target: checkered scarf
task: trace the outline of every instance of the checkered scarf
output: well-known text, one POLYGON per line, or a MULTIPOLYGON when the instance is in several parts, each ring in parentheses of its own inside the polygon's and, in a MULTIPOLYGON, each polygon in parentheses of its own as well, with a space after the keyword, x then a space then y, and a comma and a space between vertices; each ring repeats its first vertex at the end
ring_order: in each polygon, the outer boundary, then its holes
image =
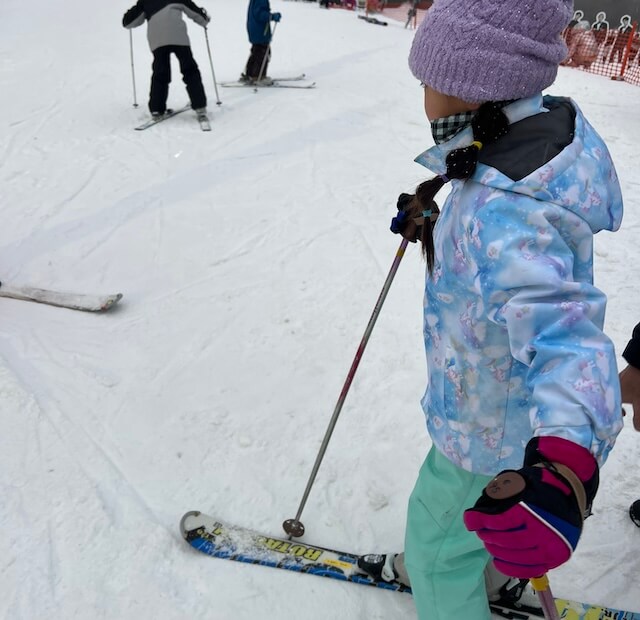
POLYGON ((470 124, 475 112, 473 111, 458 113, 442 118, 437 119, 431 122, 431 128, 433 137, 436 144, 440 144, 447 141, 470 124))
MULTIPOLYGON (((448 140, 468 126, 471 122, 476 112, 475 110, 455 114, 439 119, 437 119, 431 122, 431 128, 435 143, 440 144, 448 140)), ((495 102, 499 107, 503 108, 517 100, 514 99, 499 102, 495 102)))

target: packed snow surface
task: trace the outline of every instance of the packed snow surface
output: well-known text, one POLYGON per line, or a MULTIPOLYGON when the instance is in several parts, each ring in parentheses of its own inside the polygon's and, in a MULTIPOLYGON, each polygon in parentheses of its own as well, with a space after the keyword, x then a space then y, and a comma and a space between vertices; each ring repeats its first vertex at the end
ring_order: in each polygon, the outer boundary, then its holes
MULTIPOLYGON (((208 90, 212 133, 202 133, 193 113, 185 113, 141 133, 132 129, 145 120, 151 59, 143 27, 132 33, 138 108, 134 110, 129 34, 120 24, 128 3, 75 0, 3 0, 0 24, 0 205, 0 281, 84 293, 124 293, 120 306, 101 316, 0 298, 0 616, 11 620, 78 619, 318 620, 334 617, 366 620, 415 617, 412 597, 210 558, 190 550, 177 532, 182 513, 197 509, 271 535, 282 534, 281 521, 294 516, 350 364, 401 239, 387 231, 398 193, 411 190, 427 173, 411 160, 433 142, 422 108, 422 90, 406 66, 412 32, 393 21, 386 29, 358 20, 352 12, 320 9, 315 4, 272 0, 272 9, 284 13, 273 42, 272 77, 305 73, 318 87, 305 91, 220 88, 221 107, 216 102, 204 31, 190 22, 189 35, 208 90)), ((426 377, 421 328, 424 263, 413 245, 401 265, 342 412, 302 517, 309 542, 365 553, 402 549, 406 500, 429 444, 419 403, 426 377)), ((596 281, 609 297, 607 328, 620 354, 639 316, 637 273, 640 225, 640 88, 563 67, 549 93, 573 96, 610 146, 622 183, 627 211, 621 231, 596 237, 596 281)), ((554 594, 639 611, 640 532, 627 517, 628 506, 640 496, 639 441, 629 418, 605 469, 595 510, 572 562, 550 575, 554 594)), ((213 19, 208 31, 217 80, 235 80, 243 69, 249 49, 245 31, 246 0, 206 0, 213 19)), ((188 100, 176 64, 168 104, 178 108, 188 100)))

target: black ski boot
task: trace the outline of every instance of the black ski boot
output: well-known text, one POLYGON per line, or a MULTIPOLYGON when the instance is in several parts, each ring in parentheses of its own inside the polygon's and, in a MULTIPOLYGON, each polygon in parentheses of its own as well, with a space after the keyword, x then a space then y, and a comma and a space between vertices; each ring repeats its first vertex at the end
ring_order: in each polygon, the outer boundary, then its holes
POLYGON ((358 566, 365 572, 377 581, 383 581, 390 582, 396 580, 398 576, 394 568, 394 560, 397 554, 386 554, 382 555, 376 554, 367 554, 369 555, 360 556, 358 560, 358 566))
POLYGON ((410 581, 404 563, 404 553, 381 554, 370 554, 358 557, 358 567, 377 581, 382 581, 390 583, 395 582, 401 586, 410 587, 410 581))
POLYGON ((537 595, 530 584, 528 579, 523 579, 511 578, 500 589, 498 594, 493 596, 489 596, 489 604, 494 612, 509 618, 513 617, 508 610, 515 611, 519 611, 536 616, 545 617, 541 604, 537 595))

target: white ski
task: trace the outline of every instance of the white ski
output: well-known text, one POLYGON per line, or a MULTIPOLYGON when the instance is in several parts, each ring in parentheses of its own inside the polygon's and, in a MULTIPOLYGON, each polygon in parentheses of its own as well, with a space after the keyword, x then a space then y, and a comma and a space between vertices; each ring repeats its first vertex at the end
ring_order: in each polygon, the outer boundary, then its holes
POLYGON ((221 86, 226 87, 251 88, 256 91, 260 89, 277 88, 300 89, 312 89, 316 87, 316 82, 306 83, 301 83, 295 80, 281 82, 275 81, 273 83, 265 84, 256 83, 232 82, 222 83, 221 86))
POLYGON ((162 115, 158 117, 149 119, 139 126, 135 127, 135 130, 142 131, 147 129, 157 124, 184 112, 191 109, 191 105, 188 104, 183 107, 175 110, 169 109, 162 115))
MULTIPOLYGON (((305 72, 295 76, 277 77, 272 78, 274 82, 297 81, 305 80, 306 76, 305 72)), ((222 86, 236 86, 240 84, 246 84, 251 85, 247 82, 231 81, 227 81, 218 83, 222 86)))
POLYGON ((96 312, 106 311, 119 301, 122 297, 121 293, 106 295, 79 294, 56 291, 24 286, 8 286, 0 283, 0 297, 5 297, 19 300, 35 302, 79 311, 96 312))
POLYGON ((273 80, 277 82, 288 81, 299 81, 305 79, 306 75, 307 74, 303 73, 296 76, 284 77, 276 77, 272 78, 273 80))

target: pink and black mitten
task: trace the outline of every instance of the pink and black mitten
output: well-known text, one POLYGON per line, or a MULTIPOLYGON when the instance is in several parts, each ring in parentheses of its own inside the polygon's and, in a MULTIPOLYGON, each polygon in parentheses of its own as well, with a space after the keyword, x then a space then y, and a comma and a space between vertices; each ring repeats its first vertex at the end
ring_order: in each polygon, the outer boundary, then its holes
POLYGON ((567 561, 577 546, 582 530, 584 518, 588 515, 598 487, 599 471, 596 460, 587 449, 570 441, 556 437, 539 437, 531 440, 526 447, 524 467, 519 470, 506 470, 499 473, 487 486, 473 508, 465 511, 464 522, 467 529, 476 532, 493 558, 496 568, 506 575, 521 578, 538 577, 567 561))

